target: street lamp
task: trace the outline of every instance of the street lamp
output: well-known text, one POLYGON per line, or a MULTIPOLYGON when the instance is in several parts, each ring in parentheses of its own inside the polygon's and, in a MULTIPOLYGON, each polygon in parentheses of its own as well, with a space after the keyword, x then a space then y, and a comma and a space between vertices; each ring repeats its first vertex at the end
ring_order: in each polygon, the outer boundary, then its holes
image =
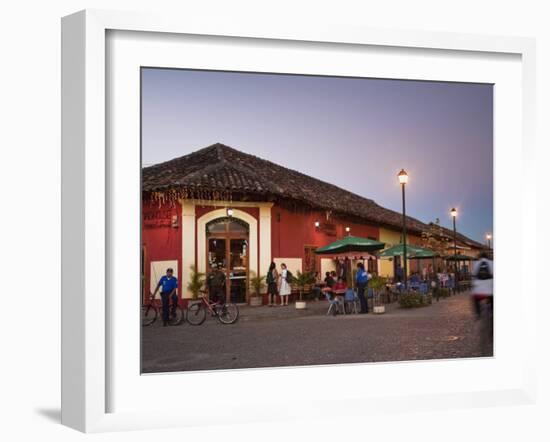
POLYGON ((350 231, 350 227, 345 227, 345 230, 349 237, 350 231))
POLYGON ((491 240, 492 236, 491 234, 487 234, 486 236, 488 247, 491 248, 491 240))
POLYGON ((407 256, 406 233, 406 216, 405 193, 405 187, 408 181, 408 176, 405 170, 401 168, 401 170, 398 174, 398 178, 402 188, 402 213, 403 235, 403 266, 404 272, 403 281, 405 285, 405 291, 407 288, 407 271, 408 273, 407 264, 407 256))
POLYGON ((317 219, 314 224, 314 225, 317 230, 320 226, 320 223, 317 219))
POLYGON ((456 231, 456 218, 458 214, 457 209, 452 207, 451 212, 450 211, 453 220, 453 224, 454 244, 454 254, 455 266, 454 264, 455 270, 455 290, 458 285, 458 281, 457 262, 458 262, 457 255, 456 231))

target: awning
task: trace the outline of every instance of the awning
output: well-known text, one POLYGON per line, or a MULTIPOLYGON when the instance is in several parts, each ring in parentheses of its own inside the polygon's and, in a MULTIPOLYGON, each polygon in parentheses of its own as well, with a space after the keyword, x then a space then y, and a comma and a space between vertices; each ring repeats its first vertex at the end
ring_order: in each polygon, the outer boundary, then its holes
POLYGON ((385 244, 381 242, 367 238, 364 238, 352 236, 347 236, 326 246, 319 248, 314 252, 317 254, 326 255, 350 252, 372 252, 383 249, 385 244))

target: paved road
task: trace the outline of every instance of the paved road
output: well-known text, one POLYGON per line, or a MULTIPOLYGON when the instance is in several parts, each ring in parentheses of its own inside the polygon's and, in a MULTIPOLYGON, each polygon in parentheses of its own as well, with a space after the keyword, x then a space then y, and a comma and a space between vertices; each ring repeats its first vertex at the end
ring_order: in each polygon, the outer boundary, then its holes
POLYGON ((390 306, 387 313, 382 315, 353 315, 325 316, 326 302, 310 302, 308 312, 296 311, 293 306, 272 308, 262 307, 241 309, 241 316, 238 322, 232 325, 223 325, 209 317, 202 326, 192 326, 186 323, 175 327, 161 327, 159 323, 142 329, 142 369, 145 373, 179 371, 323 364, 415 360, 422 359, 441 359, 463 357, 492 356, 492 349, 482 349, 479 330, 481 324, 474 319, 468 294, 460 294, 426 307, 410 310, 399 309, 394 305, 390 306))

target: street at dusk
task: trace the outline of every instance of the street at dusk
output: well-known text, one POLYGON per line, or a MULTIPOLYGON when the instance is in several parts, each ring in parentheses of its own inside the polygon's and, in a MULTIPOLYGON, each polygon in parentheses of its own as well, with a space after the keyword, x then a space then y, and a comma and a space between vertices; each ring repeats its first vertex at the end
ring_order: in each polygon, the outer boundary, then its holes
POLYGON ((428 306, 411 310, 400 309, 397 305, 388 306, 387 313, 380 315, 339 315, 335 317, 325 315, 327 308, 326 302, 309 302, 310 308, 304 311, 296 311, 292 305, 288 307, 243 307, 238 321, 232 325, 223 325, 213 318, 209 318, 200 326, 193 326, 186 323, 179 326, 163 327, 158 324, 142 328, 142 369, 143 373, 262 367, 312 365, 343 363, 396 361, 466 357, 492 356, 492 348, 488 347, 482 349, 479 334, 481 323, 475 319, 469 294, 464 292, 428 306))

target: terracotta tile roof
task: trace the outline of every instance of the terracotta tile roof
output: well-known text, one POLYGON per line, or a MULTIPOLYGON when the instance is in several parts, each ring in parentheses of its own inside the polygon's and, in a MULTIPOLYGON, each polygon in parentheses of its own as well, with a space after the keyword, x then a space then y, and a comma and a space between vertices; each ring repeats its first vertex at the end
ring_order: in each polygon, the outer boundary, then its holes
MULTIPOLYGON (((456 236, 458 241, 467 246, 477 249, 482 249, 489 250, 490 248, 483 244, 471 239, 457 231, 456 236)), ((440 233, 440 236, 449 240, 452 241, 454 237, 454 233, 453 230, 443 227, 430 221, 429 226, 433 228, 436 226, 440 233)))
MULTIPOLYGON (((171 194, 177 198, 218 199, 235 199, 242 198, 272 201, 284 201, 292 200, 298 204, 362 219, 400 231, 402 224, 402 215, 379 205, 372 200, 358 195, 331 184, 249 154, 244 153, 225 145, 218 143, 181 157, 142 169, 142 191, 146 194, 171 194)), ((420 233, 428 229, 428 225, 412 217, 407 217, 407 226, 410 232, 420 233)))

